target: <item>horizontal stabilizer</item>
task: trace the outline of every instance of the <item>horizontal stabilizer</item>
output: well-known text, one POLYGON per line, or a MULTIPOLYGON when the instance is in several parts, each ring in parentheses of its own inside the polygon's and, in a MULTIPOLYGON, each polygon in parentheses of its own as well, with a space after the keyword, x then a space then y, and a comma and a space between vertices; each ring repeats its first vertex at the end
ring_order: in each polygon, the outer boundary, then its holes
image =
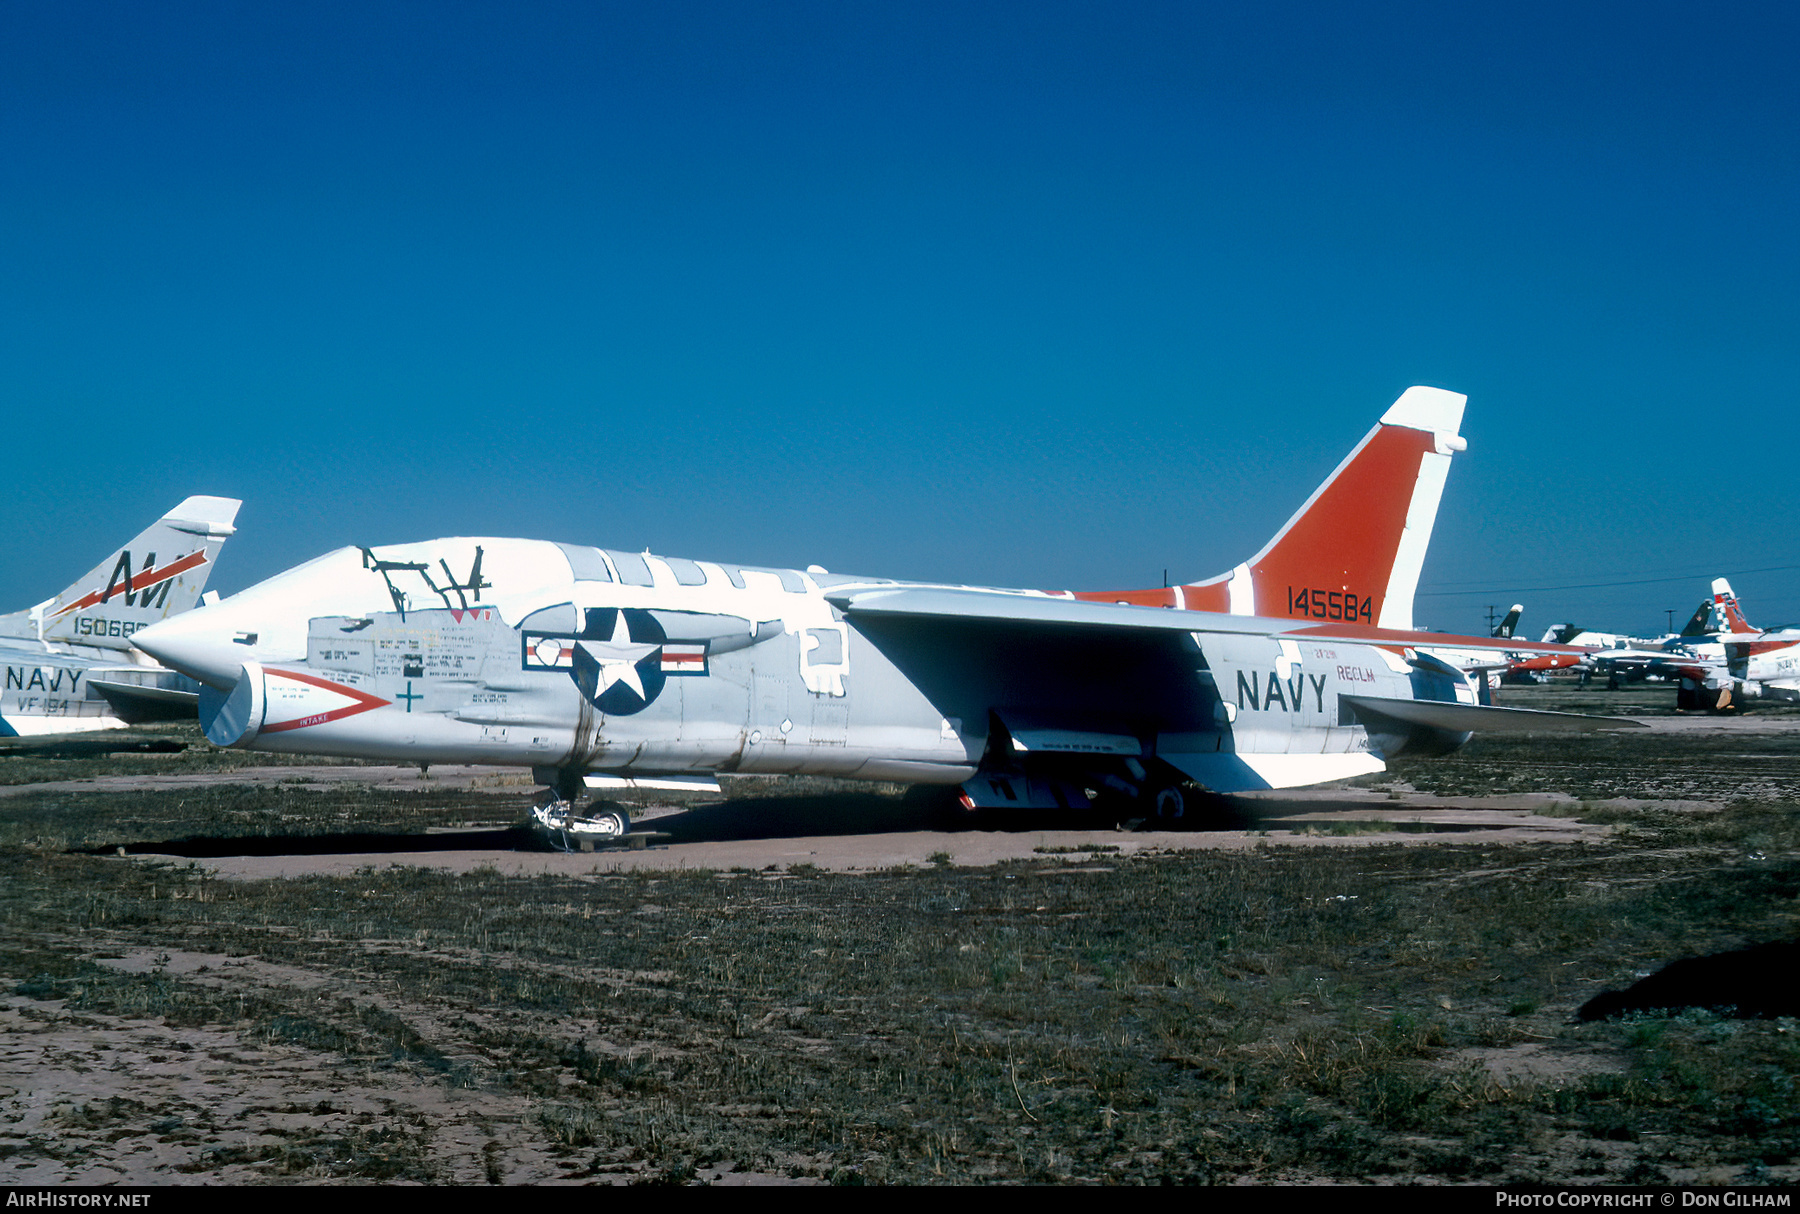
POLYGON ((197 718, 198 696, 195 692, 103 679, 90 679, 88 686, 105 699, 119 719, 129 724, 163 721, 192 721, 197 718))
POLYGON ((1443 701, 1343 695, 1340 700, 1349 705, 1372 733, 1387 721, 1457 733, 1484 732, 1581 732, 1627 728, 1648 728, 1643 722, 1627 718, 1508 708, 1443 701))
POLYGON ((117 728, 124 724, 118 718, 107 716, 90 716, 84 717, 19 715, 9 718, 0 718, 0 738, 57 736, 117 728))

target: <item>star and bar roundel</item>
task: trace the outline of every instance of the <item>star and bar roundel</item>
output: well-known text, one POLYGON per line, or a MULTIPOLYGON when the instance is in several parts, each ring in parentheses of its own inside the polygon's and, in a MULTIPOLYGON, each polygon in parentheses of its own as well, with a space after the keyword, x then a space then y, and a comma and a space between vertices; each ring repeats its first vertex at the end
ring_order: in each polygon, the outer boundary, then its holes
POLYGON ((650 612, 640 609, 597 608, 585 610, 584 626, 579 633, 522 632, 522 667, 526 670, 566 670, 589 703, 607 715, 629 715, 647 708, 662 691, 668 678, 707 674, 707 644, 670 642, 665 631, 650 612))

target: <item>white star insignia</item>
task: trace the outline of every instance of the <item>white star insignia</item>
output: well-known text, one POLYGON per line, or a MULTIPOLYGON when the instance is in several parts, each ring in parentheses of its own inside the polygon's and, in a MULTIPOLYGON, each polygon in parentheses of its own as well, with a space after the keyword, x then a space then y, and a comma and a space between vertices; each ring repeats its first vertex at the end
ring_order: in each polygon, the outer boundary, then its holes
POLYGON ((597 700, 615 685, 622 683, 633 690, 641 701, 648 698, 636 665, 659 648, 657 644, 632 642, 624 614, 619 611, 610 641, 579 641, 577 646, 597 663, 598 669, 597 685, 593 696, 597 700))

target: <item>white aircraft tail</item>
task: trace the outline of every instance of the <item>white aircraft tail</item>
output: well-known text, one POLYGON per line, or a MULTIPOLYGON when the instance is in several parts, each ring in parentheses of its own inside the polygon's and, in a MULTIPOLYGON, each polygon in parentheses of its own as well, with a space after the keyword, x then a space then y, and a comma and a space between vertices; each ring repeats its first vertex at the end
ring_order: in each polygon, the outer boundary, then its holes
POLYGON ((234 520, 241 503, 232 499, 196 495, 185 500, 52 599, 32 609, 30 616, 40 638, 48 642, 128 650, 135 631, 196 606, 224 540, 234 533, 234 520))
POLYGON ((1410 387, 1261 551, 1228 573, 1197 583, 1140 591, 1076 593, 1076 598, 1279 618, 1308 618, 1407 630, 1413 628, 1413 601, 1453 453, 1467 448, 1458 432, 1467 396, 1435 388, 1410 387))
POLYGON ((1756 634, 1762 631, 1750 624, 1742 613, 1736 596, 1725 577, 1713 579, 1711 586, 1713 607, 1718 619, 1719 631, 1735 634, 1756 634))

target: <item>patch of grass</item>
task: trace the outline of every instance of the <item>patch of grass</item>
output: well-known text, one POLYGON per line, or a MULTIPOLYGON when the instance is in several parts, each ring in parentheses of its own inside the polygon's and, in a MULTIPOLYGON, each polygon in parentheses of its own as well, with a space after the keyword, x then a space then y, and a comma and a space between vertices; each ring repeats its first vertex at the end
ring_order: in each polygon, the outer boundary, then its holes
MULTIPOLYGON (((1038 860, 980 869, 948 867, 844 876, 799 863, 783 873, 620 872, 571 877, 373 868, 348 876, 225 882, 197 869, 25 846, 55 824, 43 808, 1 803, 0 971, 28 1001, 61 1000, 66 1014, 229 1028, 254 1047, 327 1053, 340 1077, 365 1069, 530 1098, 529 1133, 571 1172, 679 1182, 718 1160, 843 1182, 1217 1182, 1256 1179, 1620 1182, 1680 1168, 1776 1169, 1800 1159, 1794 1026, 1693 1014, 1571 1025, 1580 1003, 1675 958, 1794 934, 1800 897, 1800 817, 1791 798, 1716 797, 1701 809, 1629 805, 1606 795, 1581 811, 1616 813, 1621 832, 1598 844, 1197 852, 1137 857, 1072 877, 1061 857, 1117 848, 1040 848, 1038 860), (318 985, 262 983, 236 972, 120 974, 92 957, 145 949, 245 956, 319 977, 318 985), (1472 1058, 1524 1047, 1583 1064, 1504 1078, 1472 1058)), ((424 1180, 427 1128, 387 1119, 218 1148, 201 1171, 236 1160, 278 1177, 424 1180)), ((278 788, 209 800, 200 812, 212 824, 268 813, 425 820, 428 803, 355 791, 278 788)), ((73 838, 119 838, 120 812, 162 829, 192 810, 160 795, 77 798, 62 828, 73 838)), ((1630 782, 1643 755, 1623 750, 1612 770, 1597 761, 1589 783, 1630 782)), ((158 1114, 121 1105, 107 1125, 146 1132, 158 1114)))
MULTIPOLYGON (((261 1038, 448 1076, 450 1052, 481 1055, 484 1081, 546 1095, 536 1123, 559 1148, 615 1154, 652 1138, 665 1171, 723 1149, 824 1157, 866 1179, 865 1156, 876 1151, 892 1179, 1214 1179, 1278 1166, 1351 1179, 1415 1166, 1380 1144, 1461 1121, 1490 1127, 1438 1163, 1465 1178, 1498 1177, 1506 1165, 1492 1141, 1567 1132, 1620 1143, 1703 1110, 1719 1142, 1761 1153, 1792 1132, 1781 1097, 1797 1066, 1754 1027, 1726 1037, 1714 1022, 1653 1029, 1643 1022, 1569 1029, 1637 1058, 1633 1072, 1550 1089, 1499 1088, 1477 1073, 1438 1066, 1462 1046, 1491 1040, 1491 1021, 1506 1013, 1544 1029, 1589 991, 1567 989, 1568 971, 1615 967, 1620 924, 1635 924, 1627 950, 1665 947, 1687 908, 1732 909, 1705 931, 1748 926, 1780 907, 1784 881, 1757 872, 1662 874, 1655 884, 1585 884, 1620 874, 1619 859, 1594 849, 1428 852, 1396 848, 1356 853, 1196 854, 1158 858, 1070 885, 1029 864, 960 872, 952 899, 928 872, 730 883, 689 874, 625 874, 590 881, 374 869, 348 878, 217 884, 207 899, 169 894, 208 881, 186 873, 78 857, 34 861, 1 906, 93 919, 96 899, 131 937, 174 936, 297 964, 341 966, 378 977, 395 1005, 241 1007, 168 975, 77 974, 33 980, 32 993, 118 1014, 202 1014, 255 1025, 261 1038), (450 1007, 487 1009, 449 1038, 422 1025, 450 1007), (428 961, 384 944, 423 932, 440 952, 428 961), (1450 974, 1468 1011, 1444 1011, 1434 994, 1450 974), (1750 1039, 1766 1079, 1738 1083, 1750 1039), (604 1052, 566 1033, 585 1024, 609 1041, 604 1052), (1019 1158, 1021 1126, 1040 1145, 1019 1158), (648 1105, 652 1120, 619 1120, 648 1105)), ((262 1161, 303 1175, 321 1159, 296 1148, 262 1161)))

